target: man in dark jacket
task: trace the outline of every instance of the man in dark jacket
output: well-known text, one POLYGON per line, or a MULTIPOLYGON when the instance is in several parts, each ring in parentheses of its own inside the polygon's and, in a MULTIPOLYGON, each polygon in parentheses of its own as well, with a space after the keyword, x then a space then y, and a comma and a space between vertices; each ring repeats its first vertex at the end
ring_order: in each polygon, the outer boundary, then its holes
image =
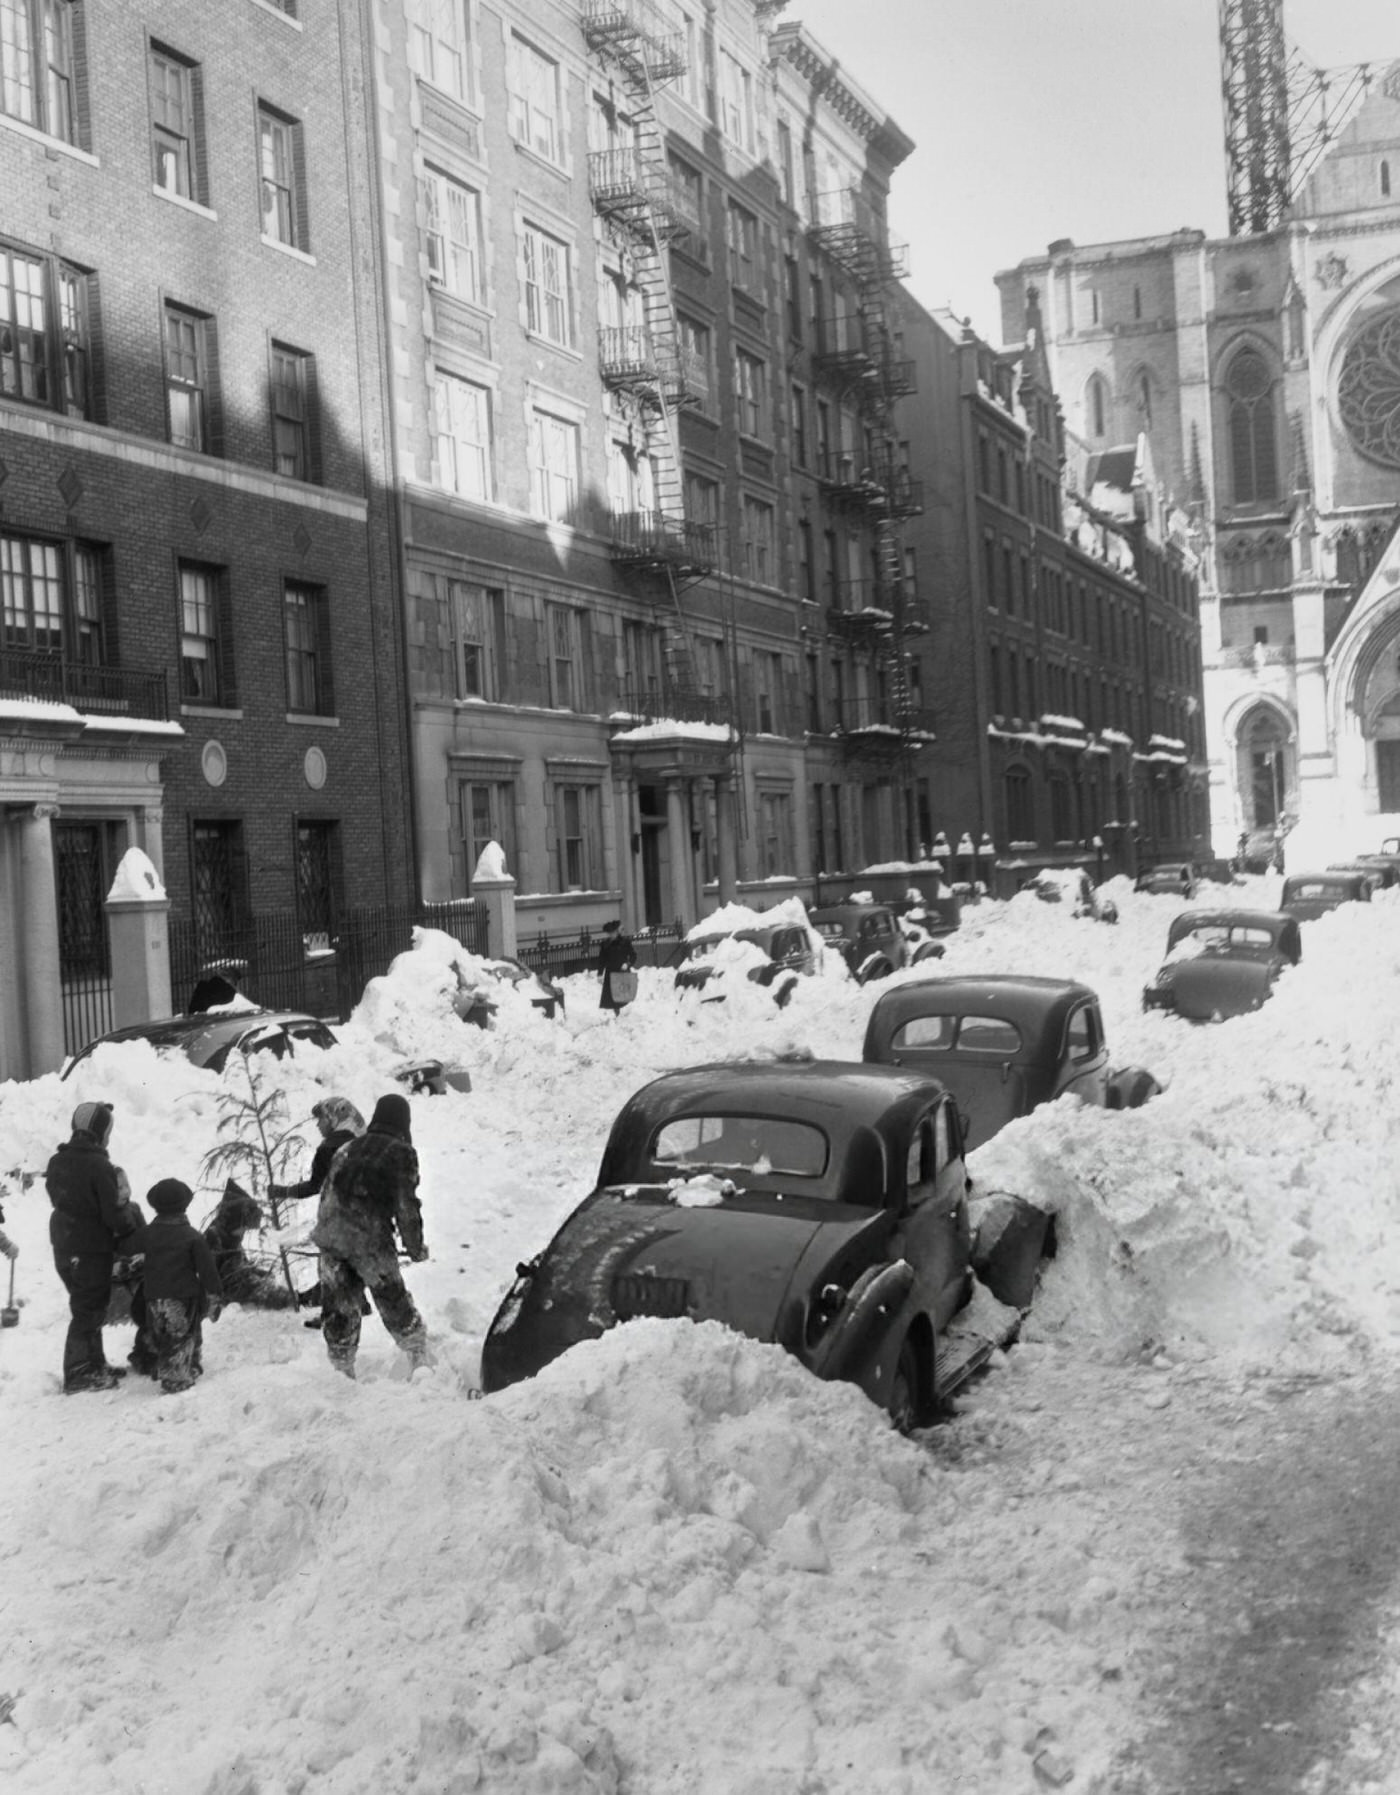
POLYGON ((46 1170, 46 1185, 53 1207, 49 1230, 57 1269, 70 1298, 70 1322, 65 1343, 63 1369, 65 1393, 112 1389, 126 1373, 107 1364, 101 1332, 112 1291, 113 1267, 117 1255, 139 1251, 144 1222, 131 1197, 125 1173, 111 1163, 107 1149, 113 1121, 113 1108, 104 1102, 80 1103, 72 1118, 72 1136, 52 1157, 46 1170))
POLYGON ((426 1259, 417 1189, 419 1169, 411 1138, 409 1103, 403 1095, 395 1093, 380 1098, 366 1132, 343 1146, 335 1156, 323 1188, 313 1240, 319 1248, 323 1333, 332 1365, 353 1378, 361 1328, 361 1296, 367 1289, 388 1331, 415 1366, 430 1362, 426 1329, 399 1271, 395 1229, 414 1262, 426 1259))

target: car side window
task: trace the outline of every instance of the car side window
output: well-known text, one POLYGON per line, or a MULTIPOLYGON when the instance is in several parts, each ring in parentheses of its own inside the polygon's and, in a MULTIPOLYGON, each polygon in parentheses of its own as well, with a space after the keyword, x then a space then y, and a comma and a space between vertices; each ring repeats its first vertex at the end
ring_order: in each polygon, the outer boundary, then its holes
POLYGON ((936 1176, 944 1171, 954 1156, 953 1133, 950 1127, 951 1106, 947 1101, 940 1105, 933 1118, 933 1138, 936 1176))
POLYGON ((1072 1060, 1081 1060, 1092 1056, 1097 1050, 1101 1036, 1097 1016, 1092 1007, 1085 1005, 1075 1011, 1069 1021, 1067 1038, 1069 1055, 1072 1060))
POLYGON ((891 1041, 891 1046, 896 1049, 906 1048, 949 1049, 952 1044, 957 1018, 945 1015, 911 1017, 897 1029, 891 1041))
POLYGON ((923 1202, 933 1193, 938 1168, 937 1147, 934 1132, 934 1119, 926 1116, 917 1125, 911 1137, 906 1162, 905 1180, 907 1203, 912 1208, 923 1202))

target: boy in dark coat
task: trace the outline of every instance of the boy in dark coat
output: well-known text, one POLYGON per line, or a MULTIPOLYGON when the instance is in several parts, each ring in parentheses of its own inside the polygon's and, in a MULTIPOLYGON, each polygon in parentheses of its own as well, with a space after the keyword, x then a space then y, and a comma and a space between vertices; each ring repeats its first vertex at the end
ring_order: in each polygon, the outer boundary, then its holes
POLYGON ((133 1201, 124 1172, 112 1165, 106 1148, 113 1124, 113 1108, 104 1102, 81 1103, 73 1114, 71 1138, 51 1158, 44 1177, 53 1208, 49 1231, 57 1270, 70 1298, 70 1317, 63 1357, 63 1386, 66 1393, 112 1389, 126 1373, 107 1364, 101 1332, 112 1294, 113 1266, 118 1255, 139 1252, 145 1223, 133 1201))
POLYGON ((222 1290, 212 1251, 186 1217, 193 1195, 189 1186, 176 1179, 165 1179, 152 1186, 146 1198, 156 1217, 147 1227, 143 1282, 146 1307, 146 1329, 157 1360, 155 1374, 166 1394, 189 1389, 202 1373, 202 1320, 206 1315, 216 1320, 222 1308, 222 1290))
POLYGON ((323 1334, 333 1366, 353 1378, 361 1328, 361 1297, 367 1289, 388 1331, 415 1366, 431 1362, 425 1327, 399 1271, 395 1229, 414 1262, 426 1259, 417 1189, 419 1170, 411 1135, 409 1103, 396 1093, 380 1097, 366 1133, 344 1145, 335 1156, 322 1191, 317 1223, 312 1236, 319 1249, 323 1334))
POLYGON ((635 965, 635 952, 631 937, 622 932, 620 921, 613 919, 604 924, 602 930, 603 940, 598 954, 597 969, 602 974, 602 990, 599 1007, 617 1013, 624 1005, 624 1001, 615 996, 613 985, 614 974, 632 969, 635 965))

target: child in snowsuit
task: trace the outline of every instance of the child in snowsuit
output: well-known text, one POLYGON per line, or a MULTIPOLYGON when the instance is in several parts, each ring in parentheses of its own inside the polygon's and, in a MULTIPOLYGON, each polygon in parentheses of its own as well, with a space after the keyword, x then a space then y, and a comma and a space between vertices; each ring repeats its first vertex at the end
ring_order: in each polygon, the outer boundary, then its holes
POLYGON ((112 1291, 114 1264, 119 1254, 140 1253, 144 1219, 131 1199, 125 1172, 112 1164, 106 1147, 113 1127, 113 1106, 100 1102, 85 1102, 73 1112, 71 1137, 50 1159, 44 1178, 53 1209, 50 1221, 50 1238, 57 1271, 69 1296, 70 1320, 63 1355, 63 1389, 69 1393, 112 1389, 127 1372, 107 1365, 102 1335, 112 1291))
POLYGON ((156 1355, 156 1372, 165 1393, 188 1390, 202 1371, 202 1318, 217 1319, 222 1307, 222 1291, 213 1255, 200 1233, 189 1223, 186 1213, 194 1195, 189 1186, 174 1178, 156 1183, 147 1193, 147 1202, 156 1213, 146 1232, 144 1283, 147 1335, 156 1355))
POLYGON ((319 1249, 323 1335, 333 1366, 353 1378, 361 1327, 361 1299, 367 1288, 389 1333, 415 1365, 431 1362, 426 1329, 400 1273, 395 1238, 396 1228, 412 1261, 427 1259, 417 1192, 419 1169, 411 1138, 409 1103, 396 1093, 380 1097, 366 1133, 352 1140, 337 1152, 322 1192, 317 1223, 312 1236, 319 1249))

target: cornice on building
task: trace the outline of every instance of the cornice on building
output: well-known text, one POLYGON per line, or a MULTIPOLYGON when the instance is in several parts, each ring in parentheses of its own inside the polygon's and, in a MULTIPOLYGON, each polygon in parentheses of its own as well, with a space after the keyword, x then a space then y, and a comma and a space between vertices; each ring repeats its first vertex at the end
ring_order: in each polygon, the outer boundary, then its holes
POLYGON ((784 57, 845 124, 862 137, 892 170, 912 153, 916 143, 843 72, 839 61, 826 51, 800 22, 794 21, 778 25, 770 37, 775 55, 784 57))

